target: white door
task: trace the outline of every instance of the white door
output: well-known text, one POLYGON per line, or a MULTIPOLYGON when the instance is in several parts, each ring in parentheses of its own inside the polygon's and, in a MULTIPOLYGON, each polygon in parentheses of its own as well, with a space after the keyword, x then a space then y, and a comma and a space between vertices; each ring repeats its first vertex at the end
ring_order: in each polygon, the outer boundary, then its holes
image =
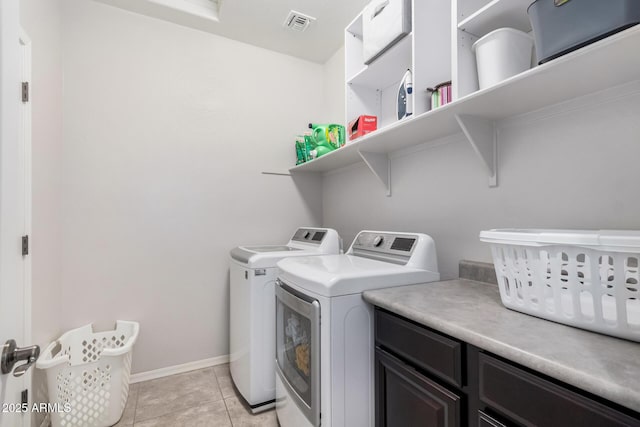
MULTIPOLYGON (((3 352, 0 368, 7 368, 5 361, 9 361, 14 357, 23 358, 35 353, 15 351, 4 344, 13 339, 21 347, 27 345, 30 338, 30 268, 27 256, 23 256, 22 238, 28 230, 30 222, 29 212, 30 194, 30 106, 22 101, 22 78, 30 73, 30 48, 25 36, 21 37, 19 22, 19 0, 1 0, 0 5, 0 342, 3 352)), ((30 414, 18 412, 22 391, 28 388, 30 381, 29 375, 14 376, 14 372, 20 373, 24 370, 19 367, 27 362, 21 360, 6 374, 0 374, 0 427, 30 426, 30 414)))

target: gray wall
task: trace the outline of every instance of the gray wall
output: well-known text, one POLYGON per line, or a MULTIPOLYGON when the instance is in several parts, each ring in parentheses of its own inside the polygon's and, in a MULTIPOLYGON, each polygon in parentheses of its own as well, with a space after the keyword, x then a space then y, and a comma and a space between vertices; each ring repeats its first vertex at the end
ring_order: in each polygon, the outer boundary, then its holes
POLYGON ((640 83, 634 83, 502 122, 499 128, 499 187, 489 188, 485 171, 463 136, 459 135, 392 155, 392 197, 387 197, 373 175, 362 164, 326 174, 323 180, 323 225, 336 228, 348 243, 360 229, 375 229, 423 232, 430 234, 436 241, 441 274, 446 278, 457 277, 457 262, 462 259, 491 261, 489 247, 479 241, 478 234, 483 229, 511 227, 585 228, 592 229, 640 229, 640 168, 638 162, 640 158, 640 83))

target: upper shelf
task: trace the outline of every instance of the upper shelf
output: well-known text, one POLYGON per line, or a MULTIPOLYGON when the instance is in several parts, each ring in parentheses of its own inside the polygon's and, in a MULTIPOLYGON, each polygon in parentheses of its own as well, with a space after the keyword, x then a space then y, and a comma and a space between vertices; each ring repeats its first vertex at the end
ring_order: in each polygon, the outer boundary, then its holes
POLYGON ((527 13, 527 8, 531 4, 531 0, 493 0, 465 19, 458 23, 458 29, 463 30, 476 36, 480 37, 498 28, 507 27, 514 28, 526 32, 531 31, 531 25, 527 13))
POLYGON ((640 45, 640 26, 636 26, 513 77, 493 87, 478 91, 442 107, 396 123, 360 138, 347 146, 307 163, 290 168, 291 172, 319 172, 332 170, 362 161, 359 152, 370 152, 387 153, 460 132, 460 128, 456 120, 456 115, 468 115, 490 120, 497 120, 533 111, 571 99, 640 79, 640 55, 634 54, 640 45))
POLYGON ((403 75, 410 66, 411 60, 412 32, 404 37, 369 65, 364 65, 362 69, 353 76, 347 80, 347 84, 370 88, 371 89, 382 89, 401 80, 403 75))
POLYGON ((355 36, 360 38, 361 40, 363 36, 363 27, 362 12, 356 16, 351 23, 347 26, 346 30, 355 36))

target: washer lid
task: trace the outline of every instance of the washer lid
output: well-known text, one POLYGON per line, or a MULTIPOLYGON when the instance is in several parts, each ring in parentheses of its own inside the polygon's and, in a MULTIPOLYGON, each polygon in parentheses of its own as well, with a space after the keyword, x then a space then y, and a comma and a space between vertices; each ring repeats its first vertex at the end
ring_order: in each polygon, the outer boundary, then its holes
POLYGON ((230 251, 230 255, 232 262, 237 262, 248 268, 274 268, 277 262, 285 257, 300 256, 307 256, 323 254, 337 254, 341 252, 341 240, 338 234, 334 229, 324 228, 303 227, 296 230, 292 238, 287 244, 271 245, 239 246, 230 251))
POLYGON ((267 252, 278 252, 297 251, 302 249, 283 245, 275 245, 273 246, 247 246, 241 247, 246 250, 254 253, 267 252))
POLYGON ((349 254, 342 255, 327 255, 307 257, 285 258, 277 264, 280 270, 279 278, 284 282, 316 294, 328 297, 356 294, 368 290, 429 282, 439 280, 439 274, 435 272, 349 254))
POLYGON ((298 256, 306 256, 319 255, 323 253, 318 249, 305 249, 286 246, 275 246, 246 247, 240 246, 235 248, 230 251, 230 257, 239 263, 246 264, 246 268, 271 268, 275 267, 278 261, 287 257, 298 256))
MULTIPOLYGON (((248 264, 253 256, 262 253, 268 253, 283 252, 288 253, 294 251, 300 251, 303 249, 280 245, 275 245, 271 246, 248 246, 246 247, 242 246, 232 249, 230 253, 231 258, 242 263, 248 264)), ((283 255, 275 255, 279 259, 283 255)))

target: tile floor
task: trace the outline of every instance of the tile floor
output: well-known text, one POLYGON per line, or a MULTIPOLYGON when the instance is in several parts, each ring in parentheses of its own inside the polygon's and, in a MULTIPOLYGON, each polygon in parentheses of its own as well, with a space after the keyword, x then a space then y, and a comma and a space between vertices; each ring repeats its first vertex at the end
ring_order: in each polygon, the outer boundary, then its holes
POLYGON ((278 425, 274 409, 253 416, 232 383, 228 365, 221 365, 131 385, 129 396, 122 419, 116 426, 122 427, 277 427, 278 425))

